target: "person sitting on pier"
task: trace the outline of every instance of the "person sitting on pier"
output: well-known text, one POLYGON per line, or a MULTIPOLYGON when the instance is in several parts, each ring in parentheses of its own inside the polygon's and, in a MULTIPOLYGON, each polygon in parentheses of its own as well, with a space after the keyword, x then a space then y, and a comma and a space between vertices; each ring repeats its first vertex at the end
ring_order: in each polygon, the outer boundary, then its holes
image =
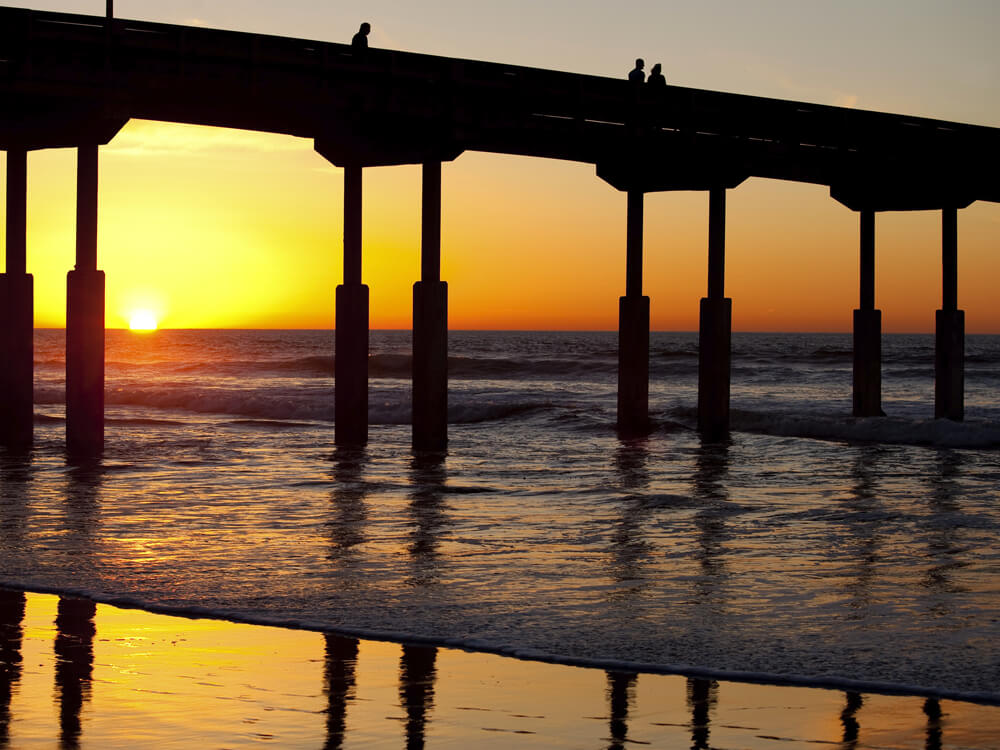
POLYGON ((644 60, 638 57, 635 62, 635 68, 628 73, 628 82, 635 84, 641 84, 645 79, 645 73, 643 72, 644 60))
POLYGON ((368 49, 368 36, 371 30, 370 22, 362 22, 358 32, 352 37, 351 46, 356 51, 364 51, 368 49))
POLYGON ((656 63, 652 68, 647 81, 648 86, 652 89, 660 90, 665 89, 666 85, 665 77, 662 75, 660 63, 656 63))

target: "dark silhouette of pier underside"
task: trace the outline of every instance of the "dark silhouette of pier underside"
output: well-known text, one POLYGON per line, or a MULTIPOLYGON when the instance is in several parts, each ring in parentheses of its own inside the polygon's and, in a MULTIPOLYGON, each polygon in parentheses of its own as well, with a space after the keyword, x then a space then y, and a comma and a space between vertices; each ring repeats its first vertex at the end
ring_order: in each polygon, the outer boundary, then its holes
POLYGON ((446 444, 447 284, 440 279, 440 164, 470 150, 594 163, 598 176, 628 195, 626 295, 621 298, 618 424, 625 434, 647 429, 649 299, 642 294, 642 209, 646 191, 703 190, 711 192, 708 296, 701 301, 699 428, 710 438, 728 431, 731 300, 724 296, 725 192, 752 176, 828 185, 832 197, 860 214, 860 302, 855 314, 854 414, 861 417, 881 414, 880 311, 874 307, 874 219, 876 211, 942 210, 942 308, 937 314, 936 416, 962 419, 964 313, 957 306, 957 211, 976 200, 1000 201, 1000 129, 919 118, 672 86, 656 93, 623 80, 468 60, 236 32, 0 7, 0 147, 8 151, 8 269, 0 286, 7 358, 3 387, 4 442, 30 443, 30 334, 32 283, 24 257, 24 154, 33 149, 72 147, 80 149, 77 260, 68 283, 67 432, 70 447, 99 451, 103 438, 103 272, 96 267, 97 152, 132 118, 245 129, 313 138, 317 152, 345 171, 345 281, 337 290, 336 441, 353 444, 367 439, 368 287, 362 283, 361 238, 362 169, 371 166, 423 164, 422 274, 414 289, 414 446, 442 450, 446 444))

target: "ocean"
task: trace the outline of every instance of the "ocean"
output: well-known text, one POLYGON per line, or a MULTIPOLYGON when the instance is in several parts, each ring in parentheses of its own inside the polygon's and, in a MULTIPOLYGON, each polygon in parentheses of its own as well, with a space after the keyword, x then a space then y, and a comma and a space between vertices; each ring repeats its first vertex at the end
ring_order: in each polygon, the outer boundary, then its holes
POLYGON ((702 444, 696 430, 697 333, 653 333, 650 353, 652 433, 645 439, 621 441, 615 433, 616 335, 610 332, 450 332, 449 453, 415 456, 410 447, 410 333, 402 330, 371 332, 369 442, 363 451, 333 446, 333 331, 107 331, 107 449, 100 461, 68 464, 64 448, 63 331, 36 331, 36 446, 28 456, 0 453, 0 584, 42 592, 71 593, 147 609, 479 650, 571 664, 856 689, 914 691, 923 695, 1000 701, 1000 336, 968 336, 965 423, 933 420, 933 336, 884 336, 883 418, 851 418, 851 337, 847 334, 733 334, 732 436, 727 444, 702 444))

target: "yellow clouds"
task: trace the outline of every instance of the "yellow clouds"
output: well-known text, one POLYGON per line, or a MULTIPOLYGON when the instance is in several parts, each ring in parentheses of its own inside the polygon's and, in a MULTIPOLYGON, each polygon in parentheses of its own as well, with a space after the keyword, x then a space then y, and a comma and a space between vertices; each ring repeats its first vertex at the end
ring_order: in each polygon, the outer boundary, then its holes
POLYGON ((184 125, 150 121, 131 120, 112 142, 101 150, 102 156, 178 156, 196 154, 209 158, 222 158, 234 155, 250 156, 255 153, 292 152, 312 152, 312 140, 242 130, 184 125))

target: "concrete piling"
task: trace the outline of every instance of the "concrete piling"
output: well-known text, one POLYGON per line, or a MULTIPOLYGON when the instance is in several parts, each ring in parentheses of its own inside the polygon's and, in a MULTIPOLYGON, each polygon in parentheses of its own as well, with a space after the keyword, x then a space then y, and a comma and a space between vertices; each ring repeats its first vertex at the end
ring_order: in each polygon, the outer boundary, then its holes
POLYGON ((447 283, 440 280, 441 174, 441 161, 423 163, 422 203, 421 280, 415 283, 413 289, 412 405, 412 446, 415 451, 442 451, 447 448, 448 316, 448 294, 447 283))
POLYGON ((703 438, 710 440, 721 440, 728 434, 730 423, 730 385, 732 300, 724 296, 726 192, 722 187, 710 189, 708 275, 708 296, 700 300, 698 411, 698 428, 703 438))
POLYGON ((936 311, 935 376, 935 418, 943 418, 961 422, 964 417, 964 336, 965 326, 964 311, 959 309, 957 303, 957 208, 945 208, 942 212, 942 309, 936 311))
POLYGON ((2 351, 3 367, 0 371, 0 444, 12 448, 30 446, 33 438, 33 277, 26 272, 26 151, 12 148, 7 154, 6 219, 6 272, 0 275, 0 347, 2 351))
POLYGON ((362 167, 348 165, 345 169, 344 202, 344 283, 336 288, 335 385, 335 443, 341 446, 359 446, 367 443, 368 431, 368 361, 369 339, 369 287, 361 283, 362 273, 362 167))
POLYGON ((446 449, 448 440, 447 429, 447 304, 448 292, 447 285, 444 281, 423 280, 415 283, 413 289, 413 381, 412 445, 415 450, 442 451, 446 449))
POLYGON ((881 405, 881 311, 875 308, 875 212, 871 210, 861 210, 860 217, 859 309, 853 310, 853 415, 858 417, 884 416, 881 405))
POLYGON ((70 453, 91 455, 101 453, 104 445, 104 361, 105 339, 105 274, 97 269, 98 146, 89 145, 78 148, 77 226, 76 267, 67 274, 66 372, 66 422, 67 448, 70 453))
POLYGON ((619 299, 619 355, 617 417, 618 431, 625 435, 640 434, 649 430, 648 404, 650 304, 649 297, 642 294, 643 230, 643 209, 644 193, 639 190, 629 190, 627 194, 626 291, 626 295, 619 299))

